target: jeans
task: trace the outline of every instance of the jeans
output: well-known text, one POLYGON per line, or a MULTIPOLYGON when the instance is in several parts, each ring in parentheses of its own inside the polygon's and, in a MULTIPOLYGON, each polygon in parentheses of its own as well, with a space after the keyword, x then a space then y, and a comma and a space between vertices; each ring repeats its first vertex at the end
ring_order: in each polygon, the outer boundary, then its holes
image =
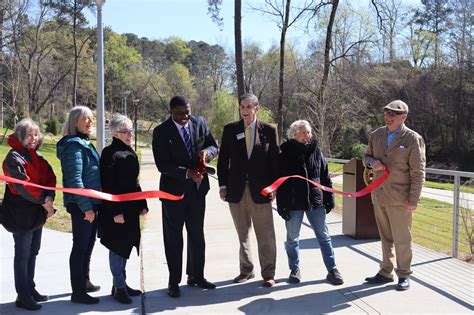
POLYGON ((125 269, 127 261, 127 259, 119 255, 118 255, 112 251, 109 251, 109 264, 111 272, 113 276, 113 286, 116 288, 125 288, 126 286, 126 274, 125 269))
POLYGON ((92 251, 96 240, 97 228, 97 216, 91 224, 89 221, 84 220, 84 212, 81 211, 77 204, 72 203, 68 203, 66 207, 71 216, 72 223, 73 245, 69 261, 71 282, 73 293, 78 293, 85 292, 85 282, 89 272, 89 268, 92 251))
POLYGON ((31 298, 31 293, 35 286, 34 280, 36 257, 37 256, 41 245, 42 227, 35 230, 23 233, 13 233, 15 251, 14 260, 14 275, 16 291, 20 298, 31 298))
POLYGON ((325 265, 328 272, 336 268, 334 253, 331 240, 326 223, 326 210, 321 206, 310 211, 294 210, 290 211, 291 219, 286 221, 287 239, 285 243, 285 248, 287 253, 289 266, 290 270, 295 270, 299 269, 299 238, 301 226, 304 214, 305 214, 313 229, 320 246, 322 257, 325 265))

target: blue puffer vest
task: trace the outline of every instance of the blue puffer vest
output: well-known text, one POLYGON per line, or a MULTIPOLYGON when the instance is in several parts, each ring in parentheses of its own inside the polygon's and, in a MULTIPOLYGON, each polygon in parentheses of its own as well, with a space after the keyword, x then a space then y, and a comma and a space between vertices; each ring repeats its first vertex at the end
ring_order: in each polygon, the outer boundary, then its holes
MULTIPOLYGON (((68 188, 88 188, 101 191, 101 184, 99 162, 100 157, 96 150, 90 141, 86 138, 78 136, 64 136, 57 144, 57 156, 61 162, 63 178, 63 187, 68 188)), ((85 212, 93 209, 93 206, 102 203, 97 199, 66 193, 64 193, 64 203, 65 207, 69 203, 76 203, 83 212, 85 212)))

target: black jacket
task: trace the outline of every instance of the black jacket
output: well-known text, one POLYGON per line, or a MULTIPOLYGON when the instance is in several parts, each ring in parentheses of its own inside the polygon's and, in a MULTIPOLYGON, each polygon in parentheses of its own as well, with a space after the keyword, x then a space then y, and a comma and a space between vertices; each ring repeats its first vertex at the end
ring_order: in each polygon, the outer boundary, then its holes
MULTIPOLYGON (((329 176, 328 167, 327 163, 322 154, 317 142, 314 138, 307 146, 294 140, 288 140, 280 146, 281 152, 278 159, 279 173, 279 177, 293 175, 299 175, 319 183, 324 186, 332 188, 332 182, 329 176)), ((279 187, 277 194, 277 204, 279 212, 283 211, 298 210, 311 210, 322 205, 325 207, 327 212, 331 211, 334 207, 334 198, 333 193, 326 192, 301 179, 291 178, 279 187)))
MULTIPOLYGON (((137 201, 117 202, 104 201, 100 207, 99 212, 99 236, 103 245, 117 254, 125 258, 129 258, 132 248, 136 246, 138 254, 140 239, 140 234, 139 217, 141 209, 147 209, 147 204, 146 200, 135 200, 137 201), (113 217, 123 213, 125 223, 121 224, 115 223, 113 217)), ((114 137, 112 143, 103 150, 100 161, 101 181, 102 191, 113 194, 120 194, 132 192, 140 192, 141 188, 138 181, 139 171, 139 162, 136 154, 133 149, 118 139, 114 137)))
POLYGON ((251 195, 254 202, 260 204, 271 202, 270 198, 260 194, 261 190, 272 183, 277 178, 278 138, 276 128, 269 124, 256 119, 256 133, 255 142, 250 159, 248 158, 245 140, 244 131, 245 126, 243 120, 227 124, 224 128, 219 153, 219 157, 217 165, 217 170, 219 186, 226 186, 226 201, 232 203, 240 203, 246 183, 248 182, 251 195))

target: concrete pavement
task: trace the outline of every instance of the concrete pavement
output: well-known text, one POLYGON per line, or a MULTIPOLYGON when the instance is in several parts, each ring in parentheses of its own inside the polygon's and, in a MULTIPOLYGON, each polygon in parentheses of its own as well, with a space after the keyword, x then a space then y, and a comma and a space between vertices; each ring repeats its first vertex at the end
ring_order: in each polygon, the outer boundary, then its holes
MULTIPOLYGON (((355 240, 342 235, 341 217, 331 213, 328 217, 328 224, 333 240, 337 265, 345 280, 344 285, 335 287, 325 281, 326 272, 317 243, 309 226, 305 222, 301 232, 301 260, 302 282, 296 285, 285 282, 289 273, 284 245, 285 231, 283 220, 275 213, 274 217, 277 240, 277 284, 272 288, 261 288, 255 239, 252 234, 257 277, 243 284, 233 284, 230 280, 238 274, 238 244, 237 237, 227 205, 218 198, 217 182, 211 178, 211 190, 208 195, 205 225, 206 245, 206 278, 219 286, 216 290, 205 290, 186 286, 184 276, 181 287, 182 297, 174 300, 166 295, 168 272, 164 253, 161 220, 161 203, 157 200, 149 200, 150 212, 147 216, 142 234, 142 255, 139 259, 133 252, 127 268, 128 283, 134 287, 140 287, 146 291, 142 298, 135 298, 132 305, 121 305, 110 296, 111 278, 108 263, 107 251, 98 241, 93 253, 91 269, 93 283, 103 286, 102 291, 91 294, 102 299, 98 305, 80 305, 69 302, 70 294, 68 260, 72 242, 70 234, 44 229, 42 246, 38 259, 35 279, 39 291, 52 297, 37 314, 160 314, 313 314, 336 313, 375 314, 402 313, 407 314, 429 314, 438 313, 449 314, 472 313, 474 300, 474 266, 452 258, 415 245, 414 252, 412 288, 406 292, 394 291, 394 283, 382 286, 370 286, 363 283, 363 278, 376 274, 380 257, 380 243, 376 240, 355 240)), ((13 303, 16 296, 13 279, 13 242, 11 234, 0 227, 0 314, 32 314, 15 307, 13 303)), ((142 151, 141 181, 143 190, 157 189, 159 177, 150 151, 142 151)))

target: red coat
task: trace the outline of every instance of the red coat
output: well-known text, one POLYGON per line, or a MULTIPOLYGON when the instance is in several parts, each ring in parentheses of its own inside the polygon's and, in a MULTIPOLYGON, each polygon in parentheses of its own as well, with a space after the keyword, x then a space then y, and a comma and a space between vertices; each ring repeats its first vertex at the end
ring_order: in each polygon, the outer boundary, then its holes
MULTIPOLYGON (((55 197, 54 191, 45 190, 30 186, 25 186, 17 184, 7 184, 5 191, 5 196, 2 205, 2 222, 6 229, 13 232, 21 232, 34 229, 44 224, 46 217, 46 211, 42 206, 47 196, 55 197)), ((8 142, 12 149, 8 153, 3 163, 3 171, 5 175, 18 179, 46 186, 55 187, 56 183, 56 177, 51 167, 46 160, 33 149, 26 149, 18 139, 13 135, 9 135, 8 142)))

